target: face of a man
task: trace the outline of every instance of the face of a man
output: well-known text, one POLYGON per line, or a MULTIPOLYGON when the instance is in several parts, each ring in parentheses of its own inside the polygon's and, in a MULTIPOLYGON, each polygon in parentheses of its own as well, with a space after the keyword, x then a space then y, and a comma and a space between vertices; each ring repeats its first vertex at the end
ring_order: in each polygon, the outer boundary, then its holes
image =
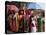
POLYGON ((23 14, 23 11, 21 11, 21 14, 23 14))
POLYGON ((17 7, 14 5, 7 5, 7 11, 9 11, 13 13, 14 12, 18 11, 18 7, 17 7))

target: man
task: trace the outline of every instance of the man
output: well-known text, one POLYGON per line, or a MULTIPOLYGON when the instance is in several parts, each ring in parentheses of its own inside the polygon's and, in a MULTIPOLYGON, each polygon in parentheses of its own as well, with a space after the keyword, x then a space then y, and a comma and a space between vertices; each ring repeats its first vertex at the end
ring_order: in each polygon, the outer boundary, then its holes
MULTIPOLYGON (((17 10, 18 12, 18 8, 16 7, 17 6, 11 3, 11 6, 10 3, 8 7, 6 8, 8 8, 7 11, 8 9, 7 15, 8 15, 7 17, 8 21, 7 19, 8 24, 7 22, 8 27, 7 30, 11 32, 17 32, 18 29, 16 27, 16 18, 17 17, 13 18, 16 12, 17 10)), ((7 33, 8 33, 8 32, 7 31, 7 33)))
POLYGON ((18 18, 19 22, 19 32, 24 32, 24 10, 19 10, 18 14, 19 14, 18 18))

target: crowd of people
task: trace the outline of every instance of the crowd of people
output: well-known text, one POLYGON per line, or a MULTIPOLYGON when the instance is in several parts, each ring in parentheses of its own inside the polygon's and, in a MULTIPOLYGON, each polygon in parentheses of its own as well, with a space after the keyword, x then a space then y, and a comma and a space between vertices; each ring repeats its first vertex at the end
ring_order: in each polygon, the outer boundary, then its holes
MULTIPOLYGON (((7 31, 13 32, 17 33, 15 32, 24 32, 22 33, 27 32, 42 32, 44 27, 44 20, 42 20, 44 14, 43 13, 38 11, 36 12, 34 11, 35 9, 20 9, 18 8, 14 5, 7 5, 7 31), (43 21, 43 22, 42 23, 42 21, 43 21), (42 26, 42 24, 43 24, 43 25, 42 26)), ((37 10, 38 9, 36 9, 36 10, 37 10)), ((44 11, 43 10, 43 12, 44 12, 44 11)))

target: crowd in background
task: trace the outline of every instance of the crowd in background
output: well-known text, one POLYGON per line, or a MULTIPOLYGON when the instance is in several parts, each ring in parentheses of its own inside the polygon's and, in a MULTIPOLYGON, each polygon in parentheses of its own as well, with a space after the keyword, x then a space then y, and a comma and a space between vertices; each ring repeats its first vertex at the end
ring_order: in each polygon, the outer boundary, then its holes
POLYGON ((45 21, 43 20, 45 20, 44 16, 45 18, 44 11, 45 10, 39 9, 21 9, 16 6, 12 4, 13 5, 7 5, 7 31, 14 32, 44 32, 45 31, 44 27, 45 29, 45 21))

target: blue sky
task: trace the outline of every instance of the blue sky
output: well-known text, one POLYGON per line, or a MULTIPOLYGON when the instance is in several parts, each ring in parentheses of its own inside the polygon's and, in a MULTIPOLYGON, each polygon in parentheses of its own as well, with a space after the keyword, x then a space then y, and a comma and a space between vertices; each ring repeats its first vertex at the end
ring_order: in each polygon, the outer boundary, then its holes
POLYGON ((29 3, 28 5, 28 9, 44 9, 45 8, 45 4, 43 3, 29 3))

